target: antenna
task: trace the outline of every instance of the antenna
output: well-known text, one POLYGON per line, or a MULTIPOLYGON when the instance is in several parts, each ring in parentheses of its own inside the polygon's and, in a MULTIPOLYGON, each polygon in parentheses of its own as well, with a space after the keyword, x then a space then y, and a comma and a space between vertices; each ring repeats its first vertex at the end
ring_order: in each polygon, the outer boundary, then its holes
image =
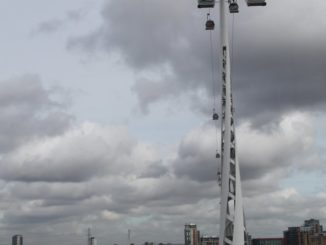
POLYGON ((87 239, 87 245, 91 245, 91 236, 92 238, 91 232, 91 228, 88 228, 87 239))
POLYGON ((128 229, 128 245, 132 244, 131 243, 131 231, 132 230, 128 229))

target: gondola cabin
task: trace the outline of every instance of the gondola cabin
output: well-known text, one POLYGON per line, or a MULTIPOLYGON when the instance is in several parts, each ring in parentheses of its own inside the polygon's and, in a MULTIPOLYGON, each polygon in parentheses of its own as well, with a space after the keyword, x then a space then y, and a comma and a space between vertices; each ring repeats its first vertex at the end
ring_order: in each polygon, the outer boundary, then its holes
POLYGON ((265 0, 245 0, 247 1, 247 5, 250 6, 266 6, 266 4, 265 0))
POLYGON ((234 3, 230 3, 229 8, 230 13, 239 13, 239 7, 237 3, 233 2, 234 3))
POLYGON ((213 8, 215 4, 215 0, 198 0, 198 8, 213 8))
POLYGON ((214 30, 215 24, 213 20, 207 20, 205 25, 205 29, 208 30, 214 30))

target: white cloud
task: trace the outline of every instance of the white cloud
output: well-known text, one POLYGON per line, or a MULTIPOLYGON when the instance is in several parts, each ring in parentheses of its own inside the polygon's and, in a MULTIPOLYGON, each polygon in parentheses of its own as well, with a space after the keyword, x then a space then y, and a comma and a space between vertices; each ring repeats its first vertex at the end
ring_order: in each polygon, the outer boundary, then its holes
POLYGON ((118 220, 120 217, 121 216, 116 213, 105 210, 103 211, 102 212, 102 218, 103 218, 107 220, 118 220))

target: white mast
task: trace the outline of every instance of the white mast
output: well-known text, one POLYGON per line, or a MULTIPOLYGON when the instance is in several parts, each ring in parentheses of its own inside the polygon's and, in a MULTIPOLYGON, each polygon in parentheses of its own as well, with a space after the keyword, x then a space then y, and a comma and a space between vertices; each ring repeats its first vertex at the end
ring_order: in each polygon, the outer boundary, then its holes
MULTIPOLYGON (((220 219, 220 245, 243 245, 247 243, 247 234, 245 224, 243 207, 242 190, 241 184, 240 171, 237 154, 235 129, 234 120, 234 111, 232 95, 231 76, 231 69, 230 52, 228 36, 228 29, 226 4, 226 0, 220 0, 220 46, 219 50, 220 54, 220 67, 222 82, 222 117, 221 136, 222 140, 221 145, 221 196, 220 219)), ((247 0, 247 4, 250 6, 266 6, 265 0, 247 0)), ((231 11, 231 4, 238 7, 235 1, 229 0, 230 8, 231 11)), ((235 14, 238 10, 234 12, 235 14)))
MULTIPOLYGON (((220 45, 219 49, 220 59, 220 66, 222 85, 222 100, 221 147, 221 173, 218 171, 218 180, 221 187, 220 228, 220 239, 219 244, 224 245, 245 245, 247 242, 247 234, 245 226, 240 171, 237 154, 235 129, 234 120, 234 111, 232 95, 231 76, 231 69, 230 52, 228 36, 228 31, 226 3, 228 2, 230 13, 239 13, 239 7, 236 0, 219 0, 220 14, 220 45)), ((215 4, 215 0, 198 0, 198 8, 213 8, 215 4)), ((248 6, 266 6, 265 0, 246 0, 248 6)), ((214 24, 209 18, 206 23, 206 30, 214 30, 214 24)), ((218 120, 218 115, 214 113, 213 120, 218 120)), ((217 158, 220 156, 217 152, 217 158)))
POLYGON ((128 245, 132 244, 131 243, 131 231, 132 230, 128 229, 128 245))
POLYGON ((226 4, 224 0, 220 0, 220 60, 221 58, 220 68, 222 79, 222 122, 221 133, 222 137, 221 148, 221 164, 222 166, 221 193, 220 224, 220 244, 241 245, 245 245, 245 227, 243 213, 243 209, 241 185, 239 166, 237 159, 236 143, 234 123, 231 84, 231 77, 230 73, 231 69, 230 54, 228 35, 228 29, 226 11, 226 4))
POLYGON ((91 228, 88 228, 87 240, 87 244, 90 245, 91 245, 91 236, 92 238, 91 232, 91 228))

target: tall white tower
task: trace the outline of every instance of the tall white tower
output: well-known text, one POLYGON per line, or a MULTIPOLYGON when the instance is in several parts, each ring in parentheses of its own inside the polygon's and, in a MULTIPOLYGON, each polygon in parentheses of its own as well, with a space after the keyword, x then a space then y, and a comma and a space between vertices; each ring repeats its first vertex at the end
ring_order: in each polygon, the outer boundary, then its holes
MULTIPOLYGON (((221 196, 220 219, 220 244, 225 245, 242 245, 247 244, 247 235, 244 217, 242 191, 236 141, 233 98, 232 97, 231 74, 230 47, 229 49, 228 31, 226 11, 226 0, 220 0, 220 46, 219 50, 220 54, 220 67, 222 83, 222 105, 221 142, 221 196)), ((248 6, 266 6, 265 0, 247 0, 248 6)), ((235 0, 228 0, 229 6, 231 12, 236 13, 238 12, 238 7, 235 0)))
POLYGON ((222 77, 222 113, 221 134, 222 138, 221 145, 221 196, 220 219, 220 244, 245 245, 245 234, 246 230, 244 220, 243 206, 240 173, 237 155, 234 119, 234 110, 232 98, 231 83, 231 77, 230 73, 231 69, 230 54, 225 1, 221 0, 220 3, 220 53, 221 65, 220 69, 222 77))
MULTIPOLYGON (((247 244, 247 234, 245 224, 243 206, 242 191, 239 165, 236 144, 235 123, 234 116, 234 109, 232 96, 231 75, 230 47, 228 37, 227 11, 226 8, 227 3, 231 13, 239 13, 239 7, 236 0, 219 0, 220 14, 220 45, 219 49, 221 78, 222 84, 222 102, 221 143, 221 172, 218 173, 221 187, 220 227, 219 244, 224 245, 243 245, 247 244)), ((198 8, 210 8, 215 6, 215 0, 198 0, 198 8)), ((248 6, 266 6, 265 0, 246 0, 248 6)), ((205 29, 211 30, 207 24, 205 29)))

